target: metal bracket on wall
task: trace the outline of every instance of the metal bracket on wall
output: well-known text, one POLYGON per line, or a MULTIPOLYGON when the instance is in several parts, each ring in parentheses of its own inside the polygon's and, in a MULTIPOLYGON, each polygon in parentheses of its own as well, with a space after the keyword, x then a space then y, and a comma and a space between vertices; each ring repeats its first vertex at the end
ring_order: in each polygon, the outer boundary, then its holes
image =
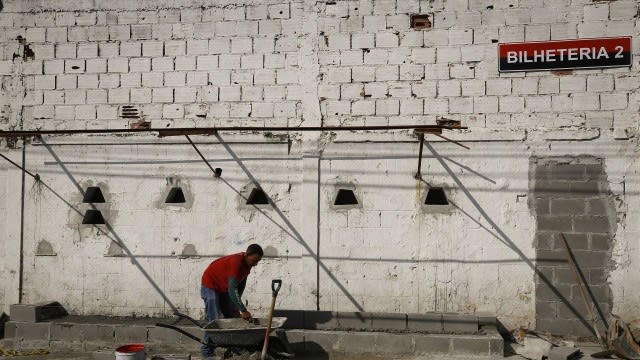
POLYGON ((448 138, 442 135, 442 127, 437 129, 430 129, 426 130, 420 129, 416 129, 414 133, 419 134, 419 142, 420 144, 419 151, 418 168, 417 172, 414 176, 415 179, 419 180, 423 179, 421 170, 423 154, 423 148, 425 140, 425 134, 432 134, 437 136, 447 141, 469 150, 469 147, 457 141, 448 138))

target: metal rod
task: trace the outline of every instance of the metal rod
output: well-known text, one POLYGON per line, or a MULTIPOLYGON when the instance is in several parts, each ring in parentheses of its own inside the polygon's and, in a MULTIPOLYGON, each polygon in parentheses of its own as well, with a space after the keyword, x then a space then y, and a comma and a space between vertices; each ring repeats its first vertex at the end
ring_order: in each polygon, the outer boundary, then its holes
MULTIPOLYGON (((582 298, 584 302, 586 310, 591 320, 593 329, 596 334, 599 341, 602 347, 606 350, 607 347, 605 342, 603 339, 603 333, 601 333, 597 325, 597 321, 594 316, 586 296, 582 280, 578 272, 577 266, 575 262, 567 241, 563 233, 561 231, 560 236, 562 241, 570 264, 582 298)), ((595 299, 591 300, 595 303, 595 299)))
POLYGON ((19 286, 18 303, 22 304, 23 293, 24 279, 24 227, 25 205, 25 199, 26 175, 25 171, 26 159, 26 142, 23 137, 22 159, 21 186, 21 197, 20 220, 20 244, 19 248, 20 252, 19 257, 19 286))
POLYGON ((455 144, 468 150, 471 148, 459 142, 448 138, 442 135, 437 133, 433 133, 433 135, 435 135, 445 140, 455 144))
POLYGON ((419 140, 420 144, 419 149, 419 157, 418 168, 417 172, 415 176, 416 179, 420 179, 422 178, 421 169, 423 152, 424 140, 425 136, 423 132, 422 134, 421 132, 419 140))
POLYGON ((214 175, 214 177, 219 177, 219 175, 216 171, 211 165, 208 161, 203 155, 198 148, 190 138, 188 135, 185 135, 185 136, 189 142, 190 143, 201 158, 206 164, 213 173, 214 175))
POLYGON ((58 130, 28 130, 0 131, 0 137, 17 137, 43 135, 95 134, 110 134, 143 133, 158 132, 160 136, 173 136, 189 134, 213 134, 214 132, 233 131, 268 132, 277 131, 294 131, 298 132, 313 131, 372 131, 395 130, 408 130, 413 129, 418 130, 441 129, 466 129, 466 127, 453 127, 437 125, 390 125, 386 126, 324 126, 302 127, 262 127, 256 126, 234 127, 217 127, 183 128, 175 128, 171 129, 163 128, 110 129, 80 129, 58 130))

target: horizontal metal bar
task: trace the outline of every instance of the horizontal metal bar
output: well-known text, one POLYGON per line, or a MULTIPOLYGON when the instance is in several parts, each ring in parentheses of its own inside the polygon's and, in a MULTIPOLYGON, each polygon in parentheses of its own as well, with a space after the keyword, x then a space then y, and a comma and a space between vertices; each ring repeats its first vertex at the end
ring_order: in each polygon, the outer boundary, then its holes
POLYGON ((208 135, 218 132, 230 132, 234 131, 245 132, 285 132, 289 131, 294 132, 317 131, 374 131, 397 130, 436 131, 439 129, 466 129, 466 127, 453 127, 437 125, 390 125, 388 126, 322 126, 300 127, 253 127, 249 126, 241 127, 212 127, 190 128, 175 128, 171 129, 163 128, 146 128, 124 129, 80 129, 58 130, 22 130, 0 131, 0 138, 47 135, 97 134, 118 134, 141 133, 151 133, 156 132, 161 136, 173 136, 194 135, 199 134, 208 135))

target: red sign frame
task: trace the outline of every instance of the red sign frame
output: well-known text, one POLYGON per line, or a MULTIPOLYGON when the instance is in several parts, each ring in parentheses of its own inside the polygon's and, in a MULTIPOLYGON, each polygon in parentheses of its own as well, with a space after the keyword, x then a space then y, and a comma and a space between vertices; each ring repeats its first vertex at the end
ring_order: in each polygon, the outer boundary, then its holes
POLYGON ((579 39, 513 43, 498 43, 498 60, 499 72, 508 72, 592 68, 623 67, 632 65, 632 37, 622 37, 579 39))

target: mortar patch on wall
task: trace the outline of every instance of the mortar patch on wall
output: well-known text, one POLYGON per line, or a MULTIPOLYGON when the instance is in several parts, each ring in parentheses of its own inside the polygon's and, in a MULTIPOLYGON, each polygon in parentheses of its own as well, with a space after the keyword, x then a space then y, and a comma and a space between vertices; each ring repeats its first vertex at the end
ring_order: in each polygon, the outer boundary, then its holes
POLYGON ((180 208, 189 209, 192 207, 194 198, 191 191, 190 184, 183 178, 177 175, 173 175, 166 178, 166 186, 156 204, 156 208, 180 208))
POLYGON ((107 250, 107 253, 103 256, 108 257, 123 257, 124 253, 122 249, 116 242, 112 241, 111 241, 107 250))
POLYGON ((179 258, 199 258, 195 245, 191 244, 184 244, 183 249, 179 258))
POLYGON ((53 248, 51 244, 47 241, 43 239, 38 244, 36 251, 36 256, 57 256, 57 253, 53 251, 53 248))

